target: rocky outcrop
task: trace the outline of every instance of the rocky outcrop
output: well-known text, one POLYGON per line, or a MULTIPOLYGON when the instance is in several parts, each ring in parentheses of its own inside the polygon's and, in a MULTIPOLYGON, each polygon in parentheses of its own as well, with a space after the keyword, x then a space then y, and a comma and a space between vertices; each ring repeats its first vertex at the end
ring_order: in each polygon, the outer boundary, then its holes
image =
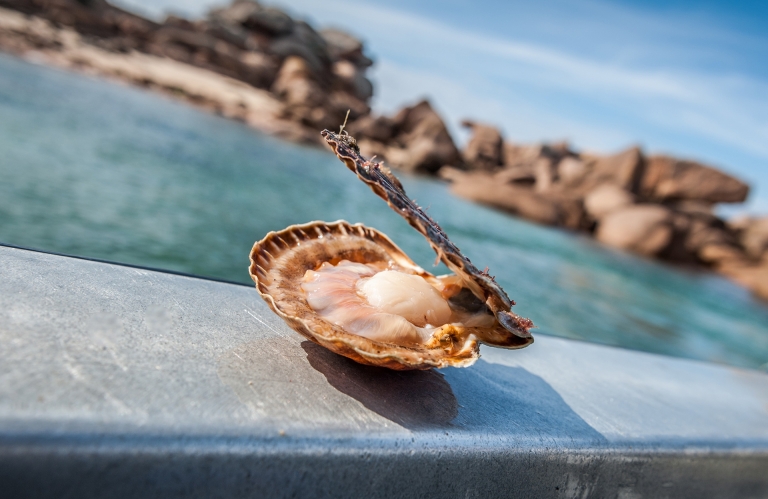
POLYGON ((464 163, 443 121, 428 101, 424 100, 412 106, 406 107, 392 117, 378 116, 367 116, 353 123, 348 127, 349 133, 356 137, 362 153, 368 157, 375 156, 386 161, 388 165, 407 171, 423 173, 435 173, 444 166, 464 167, 464 163))
POLYGON ((631 251, 646 256, 659 256, 669 245, 673 237, 672 211, 660 205, 648 204, 637 204, 620 207, 609 213, 600 221, 595 234, 599 241, 617 248, 631 251))
POLYGON ((716 270, 749 288, 758 295, 768 300, 768 217, 743 217, 728 223, 728 227, 736 237, 736 242, 727 248, 732 252, 716 260, 716 270), (732 251, 735 246, 736 252, 732 251))
POLYGON ((503 163, 503 139, 499 130, 494 127, 466 120, 461 123, 465 128, 469 128, 472 132, 471 138, 463 152, 464 161, 474 170, 493 171, 500 167, 503 163))
POLYGON ((709 267, 735 279, 768 299, 768 262, 768 218, 743 220, 730 225, 714 214, 714 203, 745 201, 749 188, 746 183, 712 167, 689 161, 663 156, 646 156, 637 146, 607 156, 575 152, 566 143, 522 145, 505 141, 498 129, 486 124, 465 121, 473 134, 463 152, 466 171, 450 168, 441 170, 441 176, 451 182, 451 190, 459 196, 492 206, 539 223, 587 232, 604 244, 645 256, 709 267))
POLYGON ((618 185, 607 183, 599 186, 594 189, 587 194, 584 199, 584 205, 586 214, 596 221, 601 219, 611 213, 618 211, 619 209, 633 204, 635 199, 632 194, 618 185))
POLYGON ((53 64, 105 75, 163 91, 229 117, 242 120, 260 129, 294 141, 320 142, 319 130, 336 128, 347 119, 366 150, 388 161, 391 165, 408 171, 434 173, 444 165, 463 166, 464 162, 443 121, 427 101, 403 109, 392 117, 371 117, 369 102, 373 94, 373 87, 365 72, 373 63, 360 40, 338 29, 316 30, 304 21, 295 19, 279 9, 262 5, 252 0, 236 0, 230 5, 212 10, 206 18, 192 21, 169 15, 163 23, 155 23, 115 7, 102 0, 0 0, 0 7, 10 7, 31 17, 24 17, 13 11, 0 12, 0 48, 20 54, 30 53, 53 64))
POLYGON ((683 200, 691 200, 710 203, 733 202, 742 202, 746 200, 750 187, 745 183, 714 168, 691 161, 680 160, 664 156, 653 156, 648 159, 640 188, 642 195, 646 198, 658 201, 683 200))
POLYGON ((494 176, 479 172, 466 172, 453 168, 445 168, 439 172, 442 177, 453 182, 452 191, 459 196, 500 209, 542 224, 560 226, 577 229, 582 218, 581 203, 577 200, 562 196, 550 196, 539 193, 531 189, 510 183, 499 182, 494 176))
POLYGON ((748 257, 754 260, 759 260, 768 255, 768 217, 761 217, 759 218, 744 218, 737 220, 733 223, 729 224, 736 234, 739 242, 744 249, 748 257))
MULTIPOLYGON (((373 88, 365 73, 373 62, 364 53, 363 44, 353 36, 338 30, 317 31, 304 21, 294 19, 279 9, 262 5, 252 0, 237 0, 228 6, 212 10, 206 18, 192 21, 170 15, 163 23, 152 22, 113 6, 102 0, 0 0, 0 5, 33 16, 24 22, 48 23, 45 33, 55 33, 50 36, 39 36, 29 29, 0 30, 0 48, 18 53, 34 52, 62 65, 85 66, 94 61, 92 57, 81 58, 81 63, 75 62, 74 52, 84 48, 94 53, 101 51, 120 61, 138 53, 183 63, 243 82, 252 87, 270 92, 282 105, 279 113, 264 120, 247 120, 252 123, 275 122, 264 129, 294 140, 319 142, 318 129, 336 127, 343 122, 348 109, 352 120, 368 114, 373 88), (77 43, 60 43, 61 32, 77 43)), ((153 74, 144 74, 144 86, 154 86, 153 74)), ((206 107, 224 107, 213 102, 208 95, 204 102, 206 107)), ((92 65, 84 69, 102 73, 101 65, 92 65)), ((141 69, 133 66, 131 73, 135 76, 141 69)), ((239 113, 246 115, 257 112, 253 109, 239 113)), ((190 95, 188 100, 195 102, 199 100, 190 95)), ((195 82, 190 82, 183 87, 195 86, 195 82)), ((112 76, 123 75, 106 72, 112 76)))

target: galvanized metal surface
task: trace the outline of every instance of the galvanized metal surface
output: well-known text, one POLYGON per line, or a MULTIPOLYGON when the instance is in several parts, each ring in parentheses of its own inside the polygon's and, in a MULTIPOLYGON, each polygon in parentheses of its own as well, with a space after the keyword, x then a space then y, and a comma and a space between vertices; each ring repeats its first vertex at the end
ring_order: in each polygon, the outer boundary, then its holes
POLYGON ((483 349, 483 357, 473 368, 401 373, 360 366, 309 343, 282 323, 249 287, 0 247, 0 497, 30 496, 41 497, 295 497, 768 497, 768 374, 622 350, 538 335, 534 346, 518 351, 483 349))

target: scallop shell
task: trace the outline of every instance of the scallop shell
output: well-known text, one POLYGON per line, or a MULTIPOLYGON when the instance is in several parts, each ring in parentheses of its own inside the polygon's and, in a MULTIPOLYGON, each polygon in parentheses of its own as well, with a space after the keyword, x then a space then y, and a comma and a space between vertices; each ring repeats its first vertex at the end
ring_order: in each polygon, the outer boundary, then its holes
POLYGON ((350 136, 325 130, 321 133, 340 159, 417 230, 425 236, 439 257, 456 275, 435 277, 417 265, 385 235, 371 228, 342 221, 330 223, 318 222, 292 226, 278 232, 271 232, 254 246, 251 252, 250 273, 262 298, 294 329, 307 338, 335 352, 361 363, 401 370, 452 366, 465 367, 474 363, 479 356, 479 342, 498 347, 515 349, 525 347, 534 341, 529 331, 533 323, 509 310, 514 303, 486 271, 479 271, 448 238, 439 226, 408 197, 397 179, 382 164, 369 161, 361 156, 354 140, 350 136), (493 314, 496 323, 491 327, 472 327, 459 324, 448 324, 437 328, 428 342, 418 345, 401 345, 369 339, 347 331, 321 317, 309 305, 300 283, 308 270, 316 270, 325 262, 335 265, 342 260, 367 264, 394 265, 406 272, 420 276, 432 284, 450 282, 469 292, 462 295, 470 297, 471 305, 482 313, 493 314))

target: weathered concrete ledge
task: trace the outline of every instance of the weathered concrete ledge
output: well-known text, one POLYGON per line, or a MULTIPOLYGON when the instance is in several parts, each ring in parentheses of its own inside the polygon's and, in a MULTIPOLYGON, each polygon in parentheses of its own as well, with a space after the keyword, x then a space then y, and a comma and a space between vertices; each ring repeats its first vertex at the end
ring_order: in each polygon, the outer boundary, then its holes
POLYGON ((253 288, 0 246, 0 489, 2 497, 174 497, 296 497, 767 497, 768 490, 768 378, 766 374, 540 336, 532 347, 519 351, 483 350, 483 358, 471 369, 400 373, 362 367, 306 342, 269 311, 253 288))

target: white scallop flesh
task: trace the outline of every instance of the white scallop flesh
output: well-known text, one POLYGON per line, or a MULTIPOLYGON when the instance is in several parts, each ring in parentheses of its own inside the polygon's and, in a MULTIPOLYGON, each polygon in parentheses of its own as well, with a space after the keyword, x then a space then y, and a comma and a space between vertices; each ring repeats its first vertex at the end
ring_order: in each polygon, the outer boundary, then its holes
POLYGON ((436 289, 421 277, 392 270, 386 270, 377 273, 369 278, 360 280, 357 285, 358 289, 366 299, 369 304, 386 313, 399 315, 418 327, 447 324, 451 317, 451 310, 447 302, 436 289))
POLYGON ((372 265, 356 263, 343 260, 335 266, 324 262, 317 271, 306 271, 301 288, 306 292, 308 305, 325 320, 340 326, 347 331, 373 340, 398 344, 423 343, 429 339, 436 328, 450 322, 452 313, 448 303, 438 290, 420 276, 394 270, 386 270, 372 265))

